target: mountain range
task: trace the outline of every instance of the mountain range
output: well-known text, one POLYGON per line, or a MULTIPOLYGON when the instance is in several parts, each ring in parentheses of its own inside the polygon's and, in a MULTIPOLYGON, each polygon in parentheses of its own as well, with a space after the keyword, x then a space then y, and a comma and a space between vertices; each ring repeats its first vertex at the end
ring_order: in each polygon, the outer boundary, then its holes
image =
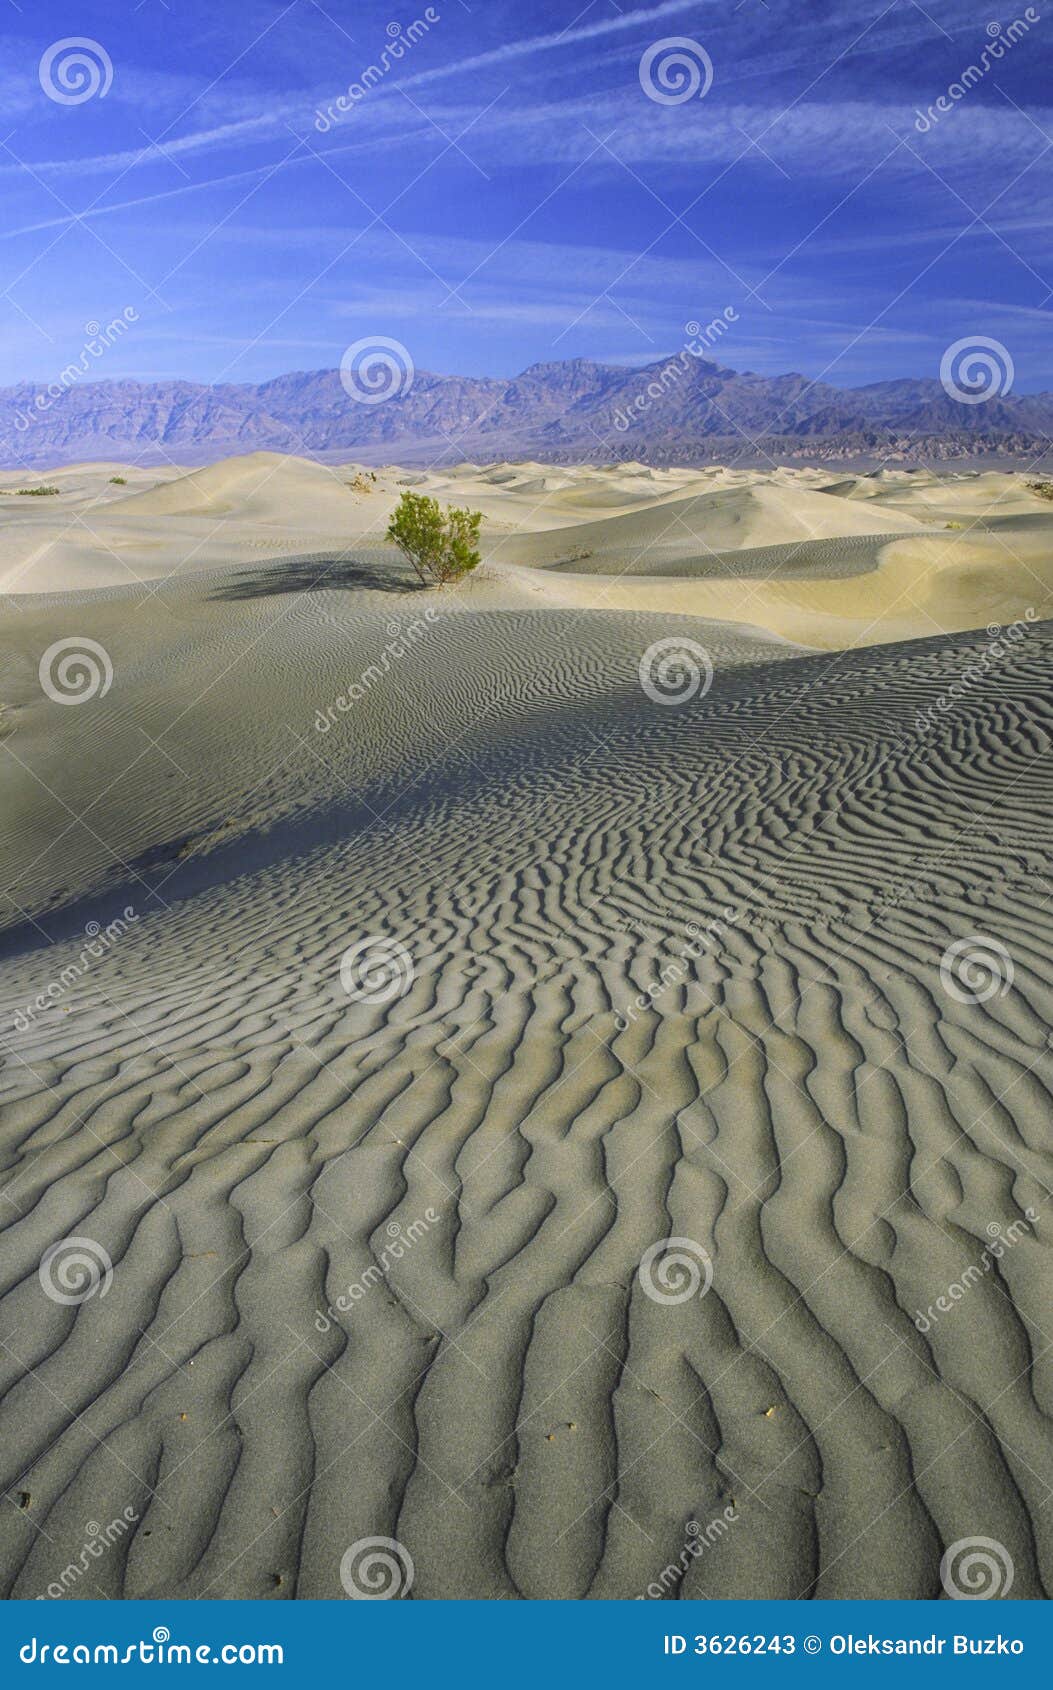
POLYGON ((0 390, 0 461, 7 468, 36 468, 97 458, 200 463, 235 453, 267 449, 328 459, 351 456, 365 462, 430 462, 531 457, 545 461, 760 462, 783 459, 924 462, 966 459, 1040 460, 1053 452, 1053 393, 956 398, 938 380, 902 378, 846 389, 792 374, 773 377, 736 371, 699 356, 683 354, 634 369, 579 359, 535 364, 510 380, 419 372, 380 402, 352 398, 337 369, 286 374, 259 384, 62 380, 47 388, 27 383, 0 390))

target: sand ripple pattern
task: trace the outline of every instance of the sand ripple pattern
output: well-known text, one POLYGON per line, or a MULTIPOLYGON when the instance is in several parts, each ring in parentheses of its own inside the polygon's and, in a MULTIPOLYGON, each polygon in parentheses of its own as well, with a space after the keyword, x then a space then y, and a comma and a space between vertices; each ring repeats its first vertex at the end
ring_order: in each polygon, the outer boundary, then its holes
MULTIPOLYGON (((109 960, 8 1046, 4 1082, 0 1565, 5 1596, 36 1596, 80 1553, 85 1521, 137 1517, 71 1595, 341 1597, 344 1556, 367 1541, 402 1546, 416 1598, 936 1597, 948 1549, 990 1539, 1013 1565, 1012 1599, 1053 1593, 1050 1308, 1051 1095, 1053 629, 1040 626, 921 739, 912 725, 979 650, 968 636, 734 668, 716 658, 713 687, 674 711, 653 706, 633 673, 658 618, 553 623, 540 672, 492 656, 523 649, 523 622, 465 618, 440 697, 473 731, 403 780, 415 733, 404 694, 395 756, 333 734, 323 748, 330 772, 247 855, 192 856, 109 960), (380 1002, 349 998, 339 978, 347 946, 368 934, 397 934, 415 961, 404 992, 380 1002), (40 1259, 62 1237, 94 1239, 113 1266, 107 1294, 68 1307, 41 1294, 40 1259), (979 932, 1013 958, 1012 988, 969 1003, 940 985, 947 947, 979 932), (639 1264, 660 1240, 697 1246, 697 1294, 659 1301, 640 1285, 639 1264), (922 1330, 915 1317, 963 1282, 967 1289, 922 1330), (347 795, 356 779, 378 816, 352 811, 347 795), (1017 1228, 988 1269, 968 1270, 1017 1228)), ((43 951, 23 932, 5 974, 4 1004, 24 1002, 61 965, 73 941, 43 951)))

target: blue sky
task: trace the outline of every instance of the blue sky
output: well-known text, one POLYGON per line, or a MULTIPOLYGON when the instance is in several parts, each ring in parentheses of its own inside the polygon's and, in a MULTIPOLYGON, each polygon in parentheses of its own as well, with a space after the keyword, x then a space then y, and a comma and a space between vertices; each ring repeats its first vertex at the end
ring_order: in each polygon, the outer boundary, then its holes
POLYGON ((348 113, 322 134, 315 119, 426 12, 416 0, 74 0, 2 0, 0 172, 0 383, 50 379, 83 349, 86 327, 133 307, 138 319, 98 363, 98 376, 256 382, 286 371, 336 366, 347 344, 367 335, 400 339, 419 369, 501 376, 554 357, 641 363, 680 349, 686 322, 738 314, 718 350, 722 363, 772 374, 796 369, 846 386, 903 374, 935 376, 948 342, 980 333, 1002 341, 1014 359, 1018 392, 1053 387, 1053 171, 1053 9, 1039 20, 923 134, 915 122, 1026 6, 973 0, 720 0, 720 4, 652 0, 437 0, 430 23, 348 113), (671 37, 697 42, 713 69, 705 97, 661 105, 641 87, 641 55, 671 37), (70 36, 99 43, 109 91, 71 105, 45 94, 38 67, 48 47, 70 36))

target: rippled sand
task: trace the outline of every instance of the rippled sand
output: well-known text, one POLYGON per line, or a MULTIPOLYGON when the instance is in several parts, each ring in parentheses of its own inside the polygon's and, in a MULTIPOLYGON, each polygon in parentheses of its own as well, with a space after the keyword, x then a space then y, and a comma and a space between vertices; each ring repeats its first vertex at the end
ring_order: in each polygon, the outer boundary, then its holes
POLYGON ((52 597, 24 594, 3 615, 4 928, 0 1244, 3 1593, 33 1597, 79 1561, 90 1526, 132 1521, 61 1595, 340 1597, 345 1551, 372 1537, 397 1541, 413 1597, 933 1597, 948 1547, 981 1536, 997 1543, 1016 1599, 1053 1591, 1050 1447, 1051 899, 1049 517, 1017 477, 874 478, 681 472, 463 468, 429 484, 488 510, 486 567, 460 589, 418 593, 374 530, 402 472, 346 497, 361 533, 330 546, 335 507, 302 490, 319 468, 252 459, 128 494, 98 469, 98 523, 123 524, 136 579, 88 593, 74 583, 110 569, 102 540, 54 542, 52 597), (41 685, 41 657, 66 637, 104 652, 82 704, 59 705, 41 685), (191 557, 186 524, 224 523, 191 557), (291 546, 301 496, 316 518, 291 546))

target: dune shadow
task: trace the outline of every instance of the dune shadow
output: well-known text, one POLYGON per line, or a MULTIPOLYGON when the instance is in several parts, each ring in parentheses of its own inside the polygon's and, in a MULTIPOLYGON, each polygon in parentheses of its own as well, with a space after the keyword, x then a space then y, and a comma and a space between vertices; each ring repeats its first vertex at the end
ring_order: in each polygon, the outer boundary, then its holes
POLYGON ((403 595, 424 590, 408 564, 394 558, 324 554, 277 560, 232 572, 227 580, 210 594, 211 599, 229 601, 331 589, 356 589, 403 595))

